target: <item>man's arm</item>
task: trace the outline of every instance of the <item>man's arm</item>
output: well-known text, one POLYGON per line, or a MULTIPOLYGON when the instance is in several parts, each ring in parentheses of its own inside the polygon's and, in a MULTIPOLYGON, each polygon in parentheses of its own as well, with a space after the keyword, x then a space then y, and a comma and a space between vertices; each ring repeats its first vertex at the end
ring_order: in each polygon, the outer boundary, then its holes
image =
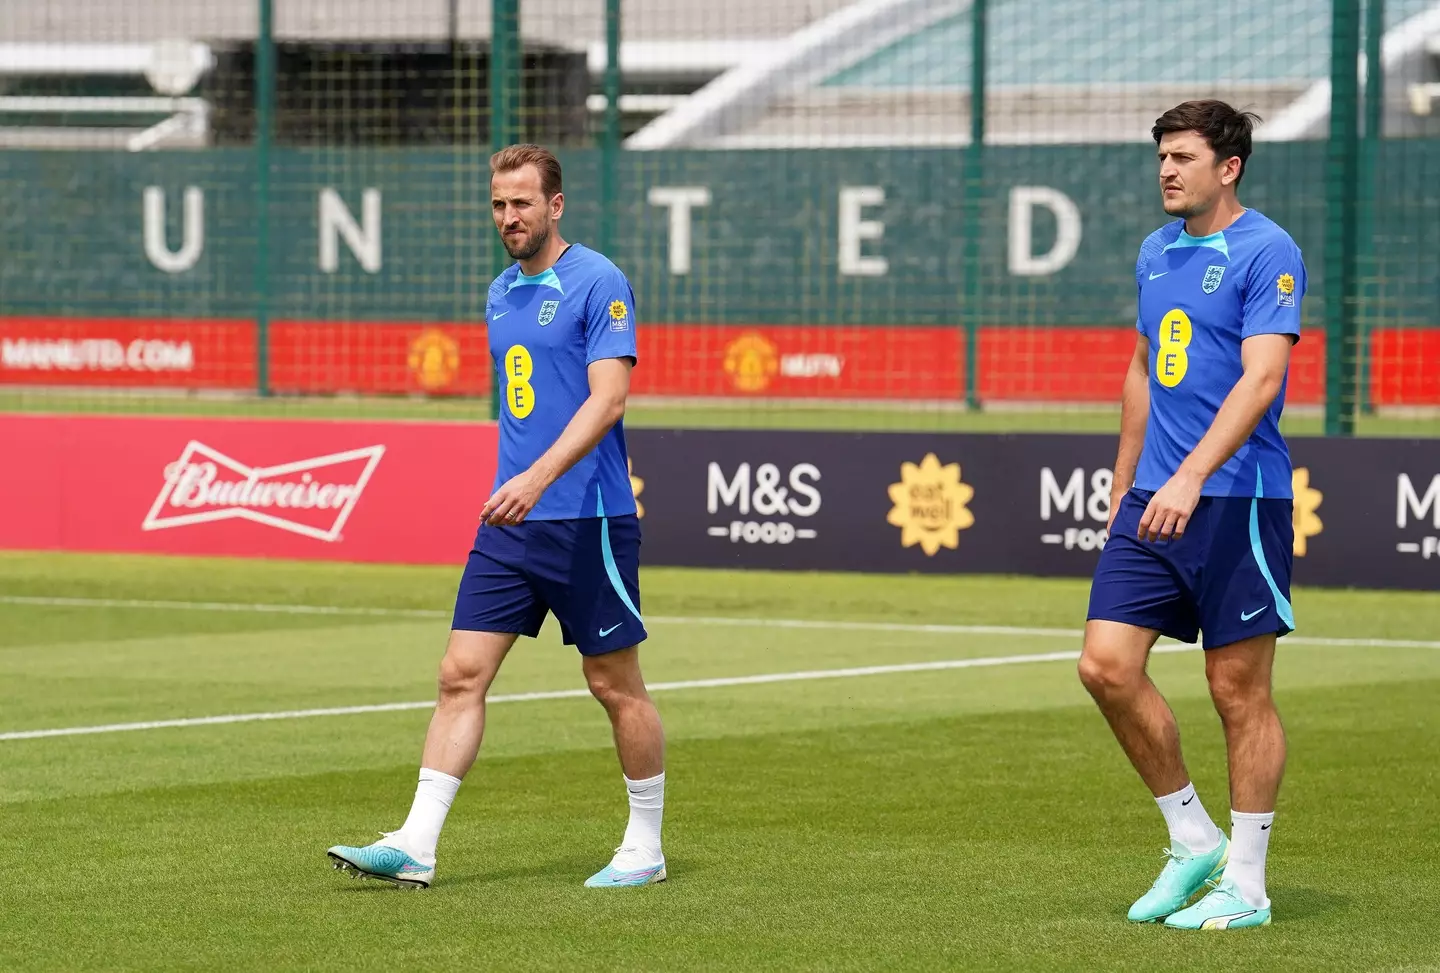
POLYGON ((552 446, 525 471, 510 479, 486 501, 480 515, 480 521, 494 525, 521 523, 549 486, 595 448, 609 431, 624 416, 633 360, 627 357, 595 360, 587 368, 590 393, 552 446))
POLYGON ((1147 427, 1149 406, 1149 345, 1147 336, 1140 333, 1123 383, 1120 434, 1116 461, 1114 465, 1107 531, 1112 526, 1123 497, 1133 485, 1147 427))
POLYGON ((1255 334, 1243 340, 1241 346, 1243 374, 1222 404, 1209 429, 1172 478, 1153 498, 1139 524, 1139 535, 1149 540, 1181 536, 1196 505, 1205 481, 1225 464, 1248 439, 1278 394, 1286 376, 1292 344, 1291 336, 1284 334, 1255 334))
POLYGON ((1242 341, 1243 376, 1227 396, 1205 436, 1182 464, 1180 470, 1198 479, 1201 484, 1222 467, 1248 439, 1278 394, 1286 376, 1292 345, 1290 336, 1278 334, 1259 334, 1242 341))

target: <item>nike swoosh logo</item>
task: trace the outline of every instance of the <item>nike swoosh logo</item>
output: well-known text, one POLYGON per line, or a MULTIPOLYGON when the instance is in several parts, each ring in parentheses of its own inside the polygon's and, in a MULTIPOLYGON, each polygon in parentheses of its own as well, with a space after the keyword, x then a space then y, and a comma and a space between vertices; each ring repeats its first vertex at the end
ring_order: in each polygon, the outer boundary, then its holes
POLYGON ((1156 274, 1152 273, 1149 277, 1150 281, 1166 275, 1170 272, 1167 271, 1156 274))
POLYGON ((620 627, 623 623, 599 630, 599 636, 603 638, 620 627))
POLYGON ((1252 618, 1265 611, 1268 606, 1264 606, 1261 608, 1248 613, 1242 612, 1241 617, 1241 621, 1248 621, 1252 618))
POLYGON ((657 865, 651 867, 626 873, 620 873, 616 872, 609 876, 609 879, 614 882, 624 882, 631 881, 642 878, 648 878, 656 874, 662 866, 657 865))
POLYGON ((1194 800, 1193 796, 1192 798, 1182 801, 1182 806, 1186 806, 1194 800))
POLYGON ((1271 826, 1272 825, 1262 825, 1260 830, 1268 830, 1271 826))
POLYGON ((497 319, 504 316, 511 312, 508 310, 492 315, 492 319, 497 319))

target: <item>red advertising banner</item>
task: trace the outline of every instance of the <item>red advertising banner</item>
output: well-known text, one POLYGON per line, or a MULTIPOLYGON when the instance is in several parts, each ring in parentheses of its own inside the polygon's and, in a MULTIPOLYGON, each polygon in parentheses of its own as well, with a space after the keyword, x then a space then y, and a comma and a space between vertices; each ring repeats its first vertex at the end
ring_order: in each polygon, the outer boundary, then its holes
POLYGON ((241 320, 84 319, 49 317, 0 317, 0 384, 208 389, 252 389, 256 383, 257 342, 253 322, 241 320))
MULTIPOLYGON (((877 400, 960 400, 965 394, 965 335, 959 326, 914 326, 649 324, 638 328, 640 364, 634 375, 633 393, 654 396, 877 400)), ((252 321, 34 318, 0 318, 0 384, 253 390, 257 380, 257 339, 252 321)), ((277 394, 409 394, 487 396, 493 379, 484 324, 277 321, 268 335, 270 389, 277 394)), ((1115 402, 1135 341, 1132 327, 1040 327, 995 325, 981 328, 977 341, 981 401, 1115 402)), ((1440 405, 1440 370, 1426 365, 1440 360, 1440 329, 1376 329, 1370 335, 1371 397, 1380 406, 1440 405)), ((1311 328, 1293 352, 1287 401, 1307 405, 1324 402, 1324 332, 1311 328)))
POLYGON ((6 471, 0 478, 0 549, 51 549, 415 563, 461 564, 474 539, 479 511, 493 484, 498 436, 494 424, 352 422, 0 415, 0 442, 5 443, 6 471))
POLYGON ((1376 406, 1432 406, 1440 404, 1440 329, 1376 329, 1371 336, 1370 380, 1372 401, 1376 406))
POLYGON ((492 367, 484 324, 333 323, 329 322, 276 321, 270 331, 270 381, 273 390, 280 394, 333 393, 426 393, 436 395, 489 395, 492 367))
POLYGON ((641 365, 634 374, 632 389, 636 394, 687 396, 741 396, 798 398, 925 400, 957 399, 964 394, 964 332, 953 326, 798 326, 642 325, 637 332, 641 365))

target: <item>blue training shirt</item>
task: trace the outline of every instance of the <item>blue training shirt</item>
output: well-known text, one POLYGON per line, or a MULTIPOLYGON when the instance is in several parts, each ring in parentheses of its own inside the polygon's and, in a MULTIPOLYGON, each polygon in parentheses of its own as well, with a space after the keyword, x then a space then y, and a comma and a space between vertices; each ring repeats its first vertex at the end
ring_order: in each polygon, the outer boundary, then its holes
MULTIPOLYGON (((1144 444, 1137 468, 1135 487, 1154 492, 1167 482, 1208 431, 1222 403, 1242 376, 1241 342, 1258 334, 1286 334, 1299 341, 1301 300, 1306 290, 1306 273, 1300 249, 1282 228, 1256 210, 1247 210, 1225 230, 1197 239, 1184 231, 1184 220, 1173 221, 1151 234, 1142 245, 1135 270, 1140 300, 1136 328, 1149 339, 1150 405, 1144 444)), ((1278 429, 1289 376, 1250 437, 1202 487, 1203 496, 1292 498, 1292 469, 1288 448, 1278 429)))
MULTIPOLYGON (((506 269, 490 286, 485 313, 490 350, 500 391, 499 450, 495 489, 530 466, 552 446, 589 395, 588 366, 597 360, 637 356, 633 292, 625 275, 602 254, 572 243, 551 268, 532 278, 523 274, 517 262, 506 269)), ((630 480, 623 422, 616 422, 597 446, 548 487, 527 519, 552 520, 634 514, 637 508, 630 480)))

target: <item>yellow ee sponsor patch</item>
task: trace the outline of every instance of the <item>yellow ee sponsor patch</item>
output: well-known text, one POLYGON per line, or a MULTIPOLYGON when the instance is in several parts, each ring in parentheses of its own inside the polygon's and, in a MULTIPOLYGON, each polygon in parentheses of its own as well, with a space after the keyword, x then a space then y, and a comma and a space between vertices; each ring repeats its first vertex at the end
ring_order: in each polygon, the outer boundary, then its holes
POLYGON ((510 347, 505 353, 504 366, 507 382, 505 394, 505 405, 516 419, 525 419, 534 409, 534 390, 530 382, 534 372, 533 358, 525 345, 517 344, 510 347))
POLYGON ((1187 314, 1181 309, 1176 308, 1167 313, 1162 320, 1158 333, 1158 347, 1155 364, 1155 378, 1165 387, 1174 388, 1182 382, 1188 370, 1188 356, 1187 349, 1193 337, 1193 325, 1187 314))

